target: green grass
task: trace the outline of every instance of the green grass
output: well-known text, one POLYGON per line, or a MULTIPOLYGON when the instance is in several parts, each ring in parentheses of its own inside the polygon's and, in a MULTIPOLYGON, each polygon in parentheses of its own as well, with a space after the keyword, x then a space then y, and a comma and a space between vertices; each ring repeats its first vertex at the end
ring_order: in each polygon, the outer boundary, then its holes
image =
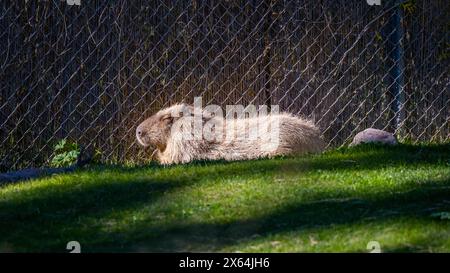
POLYGON ((369 241, 378 241, 383 252, 450 252, 450 221, 445 213, 450 211, 450 144, 417 146, 401 145, 396 147, 368 146, 330 151, 321 155, 240 162, 201 162, 164 168, 156 165, 137 167, 97 166, 69 174, 53 176, 0 187, 0 251, 35 252, 66 252, 67 241, 80 241, 83 252, 195 251, 242 252, 367 252, 366 246, 369 241))

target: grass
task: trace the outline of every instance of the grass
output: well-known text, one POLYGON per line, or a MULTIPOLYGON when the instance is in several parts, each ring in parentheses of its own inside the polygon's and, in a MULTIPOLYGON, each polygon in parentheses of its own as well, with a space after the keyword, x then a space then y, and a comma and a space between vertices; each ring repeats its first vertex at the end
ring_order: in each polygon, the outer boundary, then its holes
POLYGON ((0 251, 29 252, 64 252, 68 241, 79 240, 83 252, 195 251, 242 252, 368 252, 366 246, 369 241, 378 241, 383 252, 450 252, 450 222, 448 215, 450 211, 450 144, 440 145, 401 145, 396 147, 364 146, 350 149, 344 148, 319 155, 228 163, 224 162, 201 162, 164 168, 156 165, 138 167, 96 166, 69 174, 53 176, 0 187, 0 251))

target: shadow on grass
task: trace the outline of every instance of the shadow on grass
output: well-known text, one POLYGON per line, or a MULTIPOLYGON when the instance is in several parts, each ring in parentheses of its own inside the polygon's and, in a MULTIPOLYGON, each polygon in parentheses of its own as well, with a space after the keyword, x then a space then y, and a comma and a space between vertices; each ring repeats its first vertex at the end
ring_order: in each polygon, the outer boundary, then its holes
MULTIPOLYGON (((153 162, 147 165, 136 166, 132 167, 126 167, 119 165, 94 165, 90 167, 76 170, 76 172, 115 170, 125 173, 134 173, 138 171, 147 170, 161 171, 173 168, 207 168, 213 166, 219 166, 225 170, 230 169, 233 173, 241 175, 250 174, 248 168, 256 169, 256 171, 269 172, 279 170, 283 172, 295 171, 320 170, 370 170, 377 169, 381 167, 390 167, 407 164, 432 164, 445 162, 450 163, 450 143, 445 144, 435 144, 419 145, 401 144, 397 146, 393 146, 372 144, 367 144, 349 148, 341 148, 332 151, 328 151, 321 155, 308 155, 297 157, 278 157, 274 160, 260 159, 244 161, 227 161, 223 160, 209 161, 195 161, 187 164, 181 165, 164 166, 153 162)), ((33 181, 31 180, 0 183, 0 188, 9 184, 33 181)), ((43 179, 51 176, 43 175, 38 178, 43 179)))
MULTIPOLYGON (((374 223, 381 221, 403 217, 418 219, 424 218, 430 221, 439 221, 430 217, 433 212, 450 209, 448 199, 450 195, 450 179, 442 181, 428 181, 426 186, 412 191, 374 199, 355 199, 319 200, 315 202, 301 203, 286 207, 262 217, 219 224, 205 223, 178 224, 168 227, 151 227, 144 225, 133 229, 135 234, 143 234, 139 237, 131 236, 135 240, 127 247, 119 250, 112 245, 92 246, 94 250, 143 251, 153 252, 194 251, 216 251, 225 247, 248 241, 258 237, 262 237, 273 234, 291 231, 312 231, 318 228, 333 228, 334 226, 351 224, 363 221, 374 223)), ((398 248, 390 251, 397 251, 408 250, 398 248)), ((107 235, 114 238, 117 234, 112 233, 107 235)))
MULTIPOLYGON (((432 144, 420 145, 402 144, 395 146, 376 144, 366 144, 348 148, 344 147, 334 150, 328 151, 320 155, 308 155, 297 157, 288 156, 284 157, 275 157, 276 161, 272 161, 265 159, 259 159, 247 161, 235 161, 233 162, 221 160, 213 161, 197 161, 184 165, 185 167, 194 166, 218 166, 236 165, 236 163, 247 165, 261 165, 271 171, 279 167, 291 166, 295 169, 313 170, 318 169, 324 170, 365 169, 369 170, 387 166, 395 166, 409 164, 432 164, 445 162, 450 163, 450 143, 445 144, 432 144)), ((164 167, 153 163, 153 168, 170 168, 173 166, 164 167)))
POLYGON ((309 160, 307 159, 302 161, 301 164, 295 164, 298 162, 289 162, 286 164, 296 170, 334 170, 338 171, 343 170, 374 170, 386 167, 394 167, 406 165, 421 165, 441 163, 445 162, 450 163, 450 144, 430 145, 408 145, 404 144, 396 146, 389 146, 383 145, 370 144, 349 148, 341 148, 334 151, 330 151, 318 156, 313 157, 309 160))
MULTIPOLYGON (((249 175, 253 175, 257 173, 268 173, 277 172, 284 174, 291 172, 317 171, 318 170, 326 171, 330 170, 334 171, 347 170, 374 170, 385 167, 394 167, 406 165, 421 165, 443 163, 450 164, 450 143, 446 144, 437 144, 417 145, 403 144, 396 146, 369 144, 348 148, 342 148, 317 155, 308 155, 293 157, 289 156, 285 157, 277 157, 273 160, 261 159, 242 161, 226 161, 222 160, 210 161, 196 161, 182 165, 163 166, 155 163, 146 166, 128 167, 115 166, 114 168, 123 172, 127 172, 132 173, 143 169, 160 170, 168 170, 172 168, 182 168, 189 172, 191 169, 198 170, 204 170, 204 173, 208 173, 210 167, 217 167, 210 174, 220 176, 237 175, 242 176, 249 175)), ((110 166, 98 166, 94 170, 107 170, 111 168, 110 166)))
MULTIPOLYGON (((181 175, 159 179, 142 177, 137 179, 125 181, 121 180, 113 181, 99 177, 95 184, 84 185, 80 188, 76 185, 61 191, 56 188, 43 191, 41 195, 30 198, 0 202, 0 234, 4 234, 0 243, 32 251, 65 251, 62 243, 68 240, 65 236, 71 233, 75 239, 88 243, 86 251, 213 251, 232 245, 249 240, 255 236, 265 236, 281 232, 299 230, 312 230, 316 228, 331 228, 335 225, 351 224, 362 220, 375 221, 400 217, 426 217, 434 211, 450 209, 450 202, 442 202, 450 197, 450 182, 447 177, 442 181, 428 181, 419 188, 410 192, 368 199, 350 199, 328 200, 320 200, 320 192, 316 202, 300 203, 282 208, 265 216, 225 223, 186 223, 182 221, 169 225, 152 226, 144 223, 130 224, 131 228, 123 232, 105 231, 102 226, 79 223, 82 219, 99 218, 111 212, 139 208, 153 203, 163 198, 165 194, 201 182, 202 175, 225 178, 237 175, 248 176, 254 175, 256 169, 267 172, 279 170, 283 172, 284 161, 272 161, 258 160, 239 163, 207 162, 195 162, 186 166, 176 167, 188 171, 194 166, 200 166, 203 171, 191 173, 187 178, 181 175), (210 170, 209 166, 218 166, 219 169, 210 170)), ((360 147, 349 150, 345 149, 341 153, 358 162, 357 168, 369 169, 398 164, 441 163, 449 160, 449 145, 420 147, 407 145, 396 147, 360 147)), ((304 161, 306 167, 300 168, 340 170, 356 168, 332 154, 310 158, 288 158, 286 164, 298 165, 304 161)), ((128 168, 115 166, 114 171, 134 173, 146 170, 164 170, 161 166, 128 168)), ((91 172, 102 173, 103 167, 96 167, 91 172)))
MULTIPOLYGON (((102 166, 98 166, 86 171, 78 171, 74 175, 70 174, 64 176, 60 183, 56 183, 42 189, 26 189, 27 193, 20 197, 8 200, 0 200, 0 235, 0 253, 3 249, 16 248, 33 249, 33 251, 43 251, 47 250, 64 251, 64 247, 59 240, 55 240, 55 233, 66 232, 71 229, 75 237, 85 241, 95 241, 98 234, 102 232, 102 226, 91 225, 81 222, 87 219, 98 219, 108 214, 148 206, 157 201, 166 194, 199 183, 201 178, 197 174, 185 175, 181 172, 173 176, 169 175, 156 179, 149 172, 167 169, 162 166, 140 167, 128 168, 119 166, 106 168, 102 166), (112 171, 108 176, 103 176, 103 171, 112 171), (116 180, 114 177, 114 173, 120 174, 116 180), (6 245, 15 247, 1 247, 6 245)), ((228 173, 227 170, 211 171, 204 169, 201 173, 215 176, 219 175, 223 177, 235 175, 235 173, 228 173)), ((245 168, 238 168, 241 175, 253 175, 253 170, 245 168)), ((34 183, 40 183, 39 179, 34 183)))
POLYGON ((54 215, 55 219, 59 213, 68 221, 72 217, 82 214, 102 215, 103 211, 109 211, 113 209, 123 209, 138 206, 145 202, 147 204, 158 199, 162 194, 196 183, 195 179, 187 181, 178 179, 169 179, 157 180, 150 178, 143 178, 139 180, 125 181, 122 179, 117 181, 99 178, 94 185, 83 185, 83 180, 78 184, 74 184, 61 189, 49 187, 48 191, 43 191, 30 198, 7 201, 0 202, 0 219, 6 223, 10 221, 26 220, 30 217, 37 216, 49 216, 54 215))
POLYGON ((66 232, 82 240, 94 241, 96 236, 101 232, 101 226, 84 223, 83 219, 99 219, 106 214, 127 209, 131 209, 154 203, 166 193, 193 184, 194 180, 189 181, 164 179, 165 180, 144 179, 133 181, 110 181, 106 179, 98 179, 95 184, 79 187, 83 182, 78 185, 72 185, 68 188, 59 189, 57 185, 29 196, 12 200, 0 200, 0 235, 0 253, 2 248, 7 249, 25 248, 34 251, 64 251, 66 245, 61 245, 57 237, 66 232))

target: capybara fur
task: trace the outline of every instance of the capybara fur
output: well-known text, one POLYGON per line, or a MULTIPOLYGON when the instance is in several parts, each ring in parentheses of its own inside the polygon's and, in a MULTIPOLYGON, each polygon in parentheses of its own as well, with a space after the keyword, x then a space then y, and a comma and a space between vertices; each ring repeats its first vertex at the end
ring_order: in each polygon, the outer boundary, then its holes
POLYGON ((321 137, 319 130, 312 121, 286 113, 260 115, 246 118, 228 119, 200 110, 200 128, 195 126, 193 119, 194 107, 186 104, 177 104, 167 108, 163 109, 141 123, 136 130, 136 136, 139 143, 145 147, 149 146, 156 149, 156 157, 161 164, 168 164, 185 163, 195 160, 243 160, 286 155, 295 155, 320 152, 324 149, 325 144, 321 137), (192 137, 195 133, 208 131, 216 132, 215 137, 192 137), (250 137, 251 132, 259 128, 265 128, 258 132, 257 137, 250 137), (269 134, 271 128, 277 128, 276 134, 269 134))

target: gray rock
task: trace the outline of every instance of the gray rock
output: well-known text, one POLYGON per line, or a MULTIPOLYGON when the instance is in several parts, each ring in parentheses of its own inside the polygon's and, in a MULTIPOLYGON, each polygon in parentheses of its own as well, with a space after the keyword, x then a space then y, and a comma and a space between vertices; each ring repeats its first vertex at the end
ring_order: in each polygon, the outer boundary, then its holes
POLYGON ((71 166, 67 167, 55 168, 30 168, 17 171, 13 172, 4 173, 0 173, 0 186, 3 184, 18 182, 31 179, 39 178, 39 177, 70 172, 74 171, 78 168, 80 168, 88 164, 92 161, 92 153, 86 152, 82 146, 79 156, 78 154, 77 162, 71 166))
POLYGON ((65 168, 44 168, 40 169, 38 168, 34 168, 24 169, 19 171, 0 174, 0 185, 4 183, 11 183, 19 181, 33 179, 38 178, 42 176, 57 174, 69 172, 75 170, 75 167, 67 167, 65 168))
POLYGON ((363 131, 360 132, 354 137, 352 142, 351 142, 350 146, 355 146, 364 143, 382 143, 391 145, 395 145, 398 144, 397 140, 393 134, 385 131, 372 128, 368 128, 363 131))

